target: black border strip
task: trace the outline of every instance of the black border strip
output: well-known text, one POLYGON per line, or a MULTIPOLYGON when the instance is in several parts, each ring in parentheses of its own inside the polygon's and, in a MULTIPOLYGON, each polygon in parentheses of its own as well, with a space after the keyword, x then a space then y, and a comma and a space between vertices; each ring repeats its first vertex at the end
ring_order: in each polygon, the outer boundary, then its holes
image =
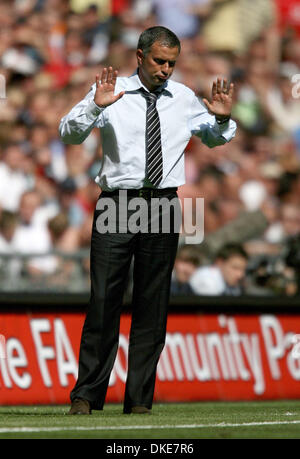
MULTIPOLYGON (((172 297, 170 300, 169 312, 184 313, 188 312, 199 313, 233 313, 237 314, 250 313, 300 313, 300 297, 288 297, 284 296, 268 297, 241 296, 239 297, 222 296, 215 297, 211 296, 207 297, 202 296, 188 297, 184 296, 182 297, 172 297)), ((79 311, 84 312, 87 307, 89 299, 89 294, 85 293, 37 292, 22 292, 12 293, 0 292, 0 313, 6 311, 14 312, 18 311, 22 312, 27 311, 38 312, 49 311, 56 312, 79 311)), ((123 308, 124 312, 131 312, 130 298, 124 299, 123 308)))

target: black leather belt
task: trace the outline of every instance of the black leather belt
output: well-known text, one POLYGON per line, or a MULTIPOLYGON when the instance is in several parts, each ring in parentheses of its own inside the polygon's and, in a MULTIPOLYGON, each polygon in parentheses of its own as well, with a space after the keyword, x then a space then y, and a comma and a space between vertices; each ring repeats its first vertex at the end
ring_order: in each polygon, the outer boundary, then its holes
POLYGON ((118 189, 111 191, 102 191, 101 196, 108 196, 106 197, 119 195, 120 190, 121 191, 126 191, 128 197, 140 197, 146 199, 150 199, 155 197, 159 198, 176 192, 178 188, 174 187, 175 188, 154 189, 150 188, 132 189, 128 189, 124 190, 118 189))

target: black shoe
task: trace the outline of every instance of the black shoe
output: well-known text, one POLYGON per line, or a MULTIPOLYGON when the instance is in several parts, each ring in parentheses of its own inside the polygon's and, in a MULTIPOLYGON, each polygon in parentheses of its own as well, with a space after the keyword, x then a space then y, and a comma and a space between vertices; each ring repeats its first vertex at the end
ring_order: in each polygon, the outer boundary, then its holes
POLYGON ((151 410, 144 406, 134 406, 133 408, 132 406, 131 413, 134 414, 151 414, 151 410))
POLYGON ((84 415, 91 414, 91 412, 90 403, 86 400, 78 398, 77 398, 72 401, 70 411, 67 413, 71 415, 76 415, 76 414, 80 415, 84 415))

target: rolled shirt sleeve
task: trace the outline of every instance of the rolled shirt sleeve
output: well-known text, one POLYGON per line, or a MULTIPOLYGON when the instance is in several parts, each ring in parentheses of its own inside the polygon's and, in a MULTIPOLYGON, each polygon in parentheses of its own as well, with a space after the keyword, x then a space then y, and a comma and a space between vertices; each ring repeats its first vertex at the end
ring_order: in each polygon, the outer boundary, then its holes
POLYGON ((59 127, 59 133, 64 143, 69 144, 81 144, 88 136, 94 127, 100 127, 101 123, 101 115, 104 109, 97 106, 94 101, 95 87, 93 86, 85 98, 75 105, 67 115, 62 118, 59 127))

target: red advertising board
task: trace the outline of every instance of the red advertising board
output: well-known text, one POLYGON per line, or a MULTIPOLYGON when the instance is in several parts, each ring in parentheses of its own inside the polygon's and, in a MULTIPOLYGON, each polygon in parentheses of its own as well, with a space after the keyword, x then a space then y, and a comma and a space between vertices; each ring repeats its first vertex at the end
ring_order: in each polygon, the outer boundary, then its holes
MULTIPOLYGON (((295 314, 170 314, 168 321, 168 330, 166 344, 158 366, 155 396, 155 401, 240 400, 249 400, 291 398, 300 398, 300 316, 295 314)), ((0 318, 0 404, 57 404, 69 402, 69 394, 75 382, 78 368, 78 357, 80 338, 84 317, 83 313, 1 313, 0 318)), ((126 376, 128 337, 130 326, 130 315, 123 315, 121 322, 119 349, 110 382, 107 398, 108 402, 121 402, 123 398, 126 376)))

